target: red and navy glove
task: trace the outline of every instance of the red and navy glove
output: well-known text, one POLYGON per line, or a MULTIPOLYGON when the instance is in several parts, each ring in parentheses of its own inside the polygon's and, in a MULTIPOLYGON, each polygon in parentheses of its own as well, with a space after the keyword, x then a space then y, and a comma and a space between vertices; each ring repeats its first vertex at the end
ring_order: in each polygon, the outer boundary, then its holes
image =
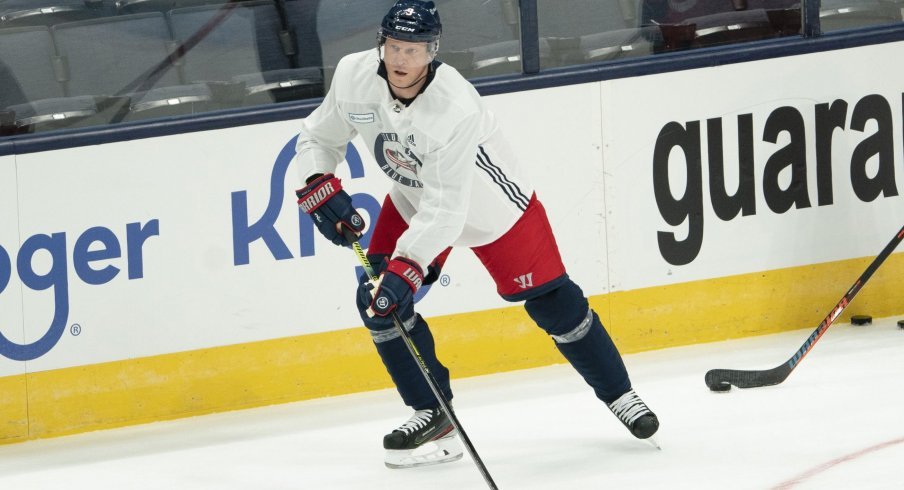
POLYGON ((358 289, 364 304, 369 304, 367 315, 372 316, 386 317, 396 310, 403 312, 411 308, 413 303, 414 295, 423 284, 424 275, 419 265, 412 260, 402 257, 397 257, 389 261, 385 271, 376 280, 372 280, 361 285, 358 289))
MULTIPOLYGON (((422 286, 427 286, 431 285, 439 279, 442 273, 442 269, 451 251, 451 247, 449 247, 438 256, 427 266, 422 286)), ((374 266, 376 273, 381 273, 386 267, 390 257, 390 254, 368 254, 367 256, 371 264, 374 266)), ((371 279, 363 274, 359 282, 363 283, 371 279)), ((368 299, 368 303, 371 301, 368 299)))
POLYGON ((351 197, 342 188, 340 180, 329 172, 310 181, 305 187, 296 191, 299 207, 311 216, 319 231, 328 239, 338 246, 351 246, 351 242, 344 232, 343 228, 352 232, 355 239, 360 238, 365 227, 365 221, 352 205, 351 197))

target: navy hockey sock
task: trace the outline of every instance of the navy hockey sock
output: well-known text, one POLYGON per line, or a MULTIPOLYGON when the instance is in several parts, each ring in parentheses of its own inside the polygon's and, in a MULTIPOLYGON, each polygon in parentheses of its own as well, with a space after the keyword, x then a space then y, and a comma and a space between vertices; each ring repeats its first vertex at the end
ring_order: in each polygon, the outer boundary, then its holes
MULTIPOLYGON (((438 402, 429 385, 424 378, 418 363, 408 350, 395 326, 390 323, 388 328, 376 330, 372 328, 372 318, 367 323, 372 335, 377 351, 405 404, 416 410, 435 408, 438 402)), ((451 390, 448 369, 436 358, 434 339, 426 323, 419 314, 414 314, 404 325, 418 351, 434 377, 447 400, 451 401, 453 397, 451 390)))
POLYGON ((631 384, 620 354, 594 311, 588 309, 586 318, 580 325, 587 324, 585 333, 582 338, 573 339, 581 333, 572 331, 573 335, 553 336, 556 343, 556 347, 593 389, 597 397, 608 405, 631 388, 631 384))
MULTIPOLYGON (((369 317, 366 312, 368 306, 360 295, 356 294, 356 305, 363 322, 370 332, 378 353, 405 404, 416 410, 436 408, 439 403, 422 373, 417 361, 410 353, 393 322, 391 317, 369 317)), ((426 323, 420 315, 414 312, 413 306, 409 306, 405 311, 401 311, 398 316, 403 319, 404 326, 421 356, 448 401, 453 400, 449 379, 449 370, 436 358, 434 339, 426 323)), ((385 255, 367 255, 379 274, 386 267, 385 255)), ((369 279, 365 274, 358 279, 361 284, 369 279)))
POLYGON ((569 279, 561 287, 526 301, 525 308, 534 321, 553 337, 557 348, 593 389, 597 397, 608 405, 631 388, 631 384, 620 354, 602 324, 597 314, 590 309, 589 305, 580 288, 569 279))

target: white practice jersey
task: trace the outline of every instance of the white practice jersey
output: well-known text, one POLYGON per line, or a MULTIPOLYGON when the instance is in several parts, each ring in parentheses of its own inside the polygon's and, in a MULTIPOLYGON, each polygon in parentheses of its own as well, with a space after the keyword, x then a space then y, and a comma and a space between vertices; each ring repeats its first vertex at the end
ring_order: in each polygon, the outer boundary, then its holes
POLYGON ((515 162, 514 155, 500 131, 494 116, 486 107, 474 87, 453 68, 444 64, 439 65, 431 82, 407 107, 393 97, 385 80, 377 73, 381 62, 376 48, 346 56, 338 63, 331 87, 322 104, 303 121, 297 145, 297 160, 302 186, 310 175, 333 172, 343 160, 347 143, 359 133, 380 168, 394 182, 389 196, 410 228, 400 237, 394 254, 412 259, 424 268, 448 246, 475 247, 493 242, 510 229, 526 209, 534 191, 524 172, 515 162))

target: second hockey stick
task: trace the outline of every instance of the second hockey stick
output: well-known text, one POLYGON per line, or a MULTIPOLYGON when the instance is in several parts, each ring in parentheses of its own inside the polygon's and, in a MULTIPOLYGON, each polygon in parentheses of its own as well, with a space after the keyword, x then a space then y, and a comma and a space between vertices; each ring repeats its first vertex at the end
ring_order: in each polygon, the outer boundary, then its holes
MULTIPOLYGON (((440 389, 438 383, 420 354, 411 337, 405 328, 397 312, 393 311, 391 315, 393 323, 410 353, 416 361, 424 378, 438 401, 442 409, 448 416, 452 424, 459 434, 468 452, 476 464, 485 481, 490 489, 497 490, 498 488, 469 438, 451 408, 450 404, 440 389)), ((366 274, 373 279, 379 279, 357 238, 346 233, 347 239, 352 242, 353 248, 366 274)))
POLYGON ((904 227, 902 227, 893 238, 872 262, 792 357, 784 363, 774 368, 765 370, 747 370, 715 369, 708 371, 705 375, 705 382, 708 388, 712 391, 724 392, 730 390, 732 385, 741 388, 751 388, 776 385, 784 381, 814 346, 817 341, 841 314, 878 268, 895 249, 904 238, 904 227))

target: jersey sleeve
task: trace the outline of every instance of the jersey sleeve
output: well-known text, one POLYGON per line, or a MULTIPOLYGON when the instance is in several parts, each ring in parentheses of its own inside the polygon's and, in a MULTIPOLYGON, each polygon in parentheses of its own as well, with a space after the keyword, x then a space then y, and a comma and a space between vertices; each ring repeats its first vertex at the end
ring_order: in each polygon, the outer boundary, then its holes
POLYGON ((397 243, 395 254, 414 260, 425 270, 432 260, 453 243, 461 233, 466 221, 473 182, 476 156, 481 126, 479 113, 474 113, 471 117, 463 118, 452 132, 446 143, 424 157, 423 165, 419 173, 423 188, 423 194, 406 231, 400 237, 397 243))
POLYGON ((339 98, 338 93, 342 91, 343 81, 349 69, 348 64, 340 61, 335 73, 333 84, 320 106, 301 122, 302 127, 296 145, 296 160, 300 181, 303 186, 311 175, 322 173, 333 173, 340 162, 344 160, 347 144, 355 136, 356 131, 349 121, 344 118, 338 102, 339 98))

